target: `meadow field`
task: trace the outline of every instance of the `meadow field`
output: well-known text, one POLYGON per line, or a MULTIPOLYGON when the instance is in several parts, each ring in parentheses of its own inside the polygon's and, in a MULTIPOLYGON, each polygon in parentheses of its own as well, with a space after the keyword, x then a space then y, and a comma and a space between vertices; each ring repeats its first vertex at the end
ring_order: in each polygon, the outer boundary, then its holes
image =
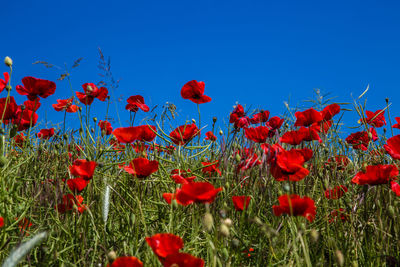
MULTIPOLYGON (((5 266, 145 266, 197 267, 206 266, 400 266, 399 201, 400 117, 390 113, 390 102, 377 110, 365 104, 369 89, 347 103, 337 103, 318 92, 307 109, 296 110, 282 104, 282 114, 269 114, 267 100, 264 107, 253 110, 245 108, 252 103, 241 103, 234 106, 230 114, 218 114, 210 121, 202 121, 202 105, 212 105, 212 93, 202 81, 190 80, 174 93, 197 106, 198 113, 188 115, 194 118, 182 123, 177 119, 176 108, 173 104, 165 105, 156 118, 142 121, 135 119, 137 113, 152 112, 142 95, 131 95, 121 102, 131 119, 121 125, 109 121, 113 111, 110 82, 78 81, 66 71, 56 82, 27 75, 23 80, 13 80, 13 60, 6 56, 3 76, 0 80, 0 109, 1 115, 0 146, 0 261, 5 266), (50 95, 57 95, 58 84, 71 90, 71 97, 52 103, 50 112, 63 112, 64 120, 53 127, 44 127, 37 112, 50 95), (343 114, 352 112, 357 115, 356 127, 347 127, 343 121, 343 114), (102 116, 92 116, 90 106, 103 106, 102 116), (16 103, 15 95, 27 96, 23 103, 16 103), (77 124, 68 124, 71 117, 79 119, 77 124)), ((104 67, 105 77, 110 73, 104 67)))

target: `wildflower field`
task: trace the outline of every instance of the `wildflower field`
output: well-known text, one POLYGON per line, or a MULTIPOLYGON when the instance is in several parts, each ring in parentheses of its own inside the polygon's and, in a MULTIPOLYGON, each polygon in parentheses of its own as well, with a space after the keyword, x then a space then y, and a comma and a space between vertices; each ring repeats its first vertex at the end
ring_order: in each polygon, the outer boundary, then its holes
POLYGON ((268 103, 256 110, 246 110, 245 103, 237 104, 229 114, 221 114, 210 121, 202 120, 201 105, 212 105, 212 93, 203 81, 192 80, 171 92, 196 105, 199 114, 190 114, 194 119, 182 124, 175 120, 175 109, 171 105, 154 119, 137 122, 136 113, 152 112, 142 95, 133 95, 124 100, 125 112, 129 113, 131 120, 125 124, 110 123, 112 97, 108 84, 74 80, 67 72, 56 82, 30 76, 13 81, 13 61, 6 56, 3 77, 0 81, 0 110, 1 114, 0 145, 0 259, 4 266, 161 266, 181 267, 230 266, 400 266, 399 182, 400 136, 400 114, 390 114, 389 99, 383 107, 367 107, 365 100, 367 90, 349 104, 333 102, 319 95, 307 109, 288 111, 283 114, 269 114, 268 103), (64 121, 50 128, 44 128, 37 113, 44 103, 53 112, 64 112, 64 121), (70 89, 72 97, 48 104, 46 98, 56 94, 59 87, 70 89), (356 113, 359 118, 350 129, 341 122, 346 111, 356 113), (103 105, 104 113, 95 117, 89 112, 92 105, 103 105), (17 104, 14 98, 18 94, 27 97, 25 102, 17 104), (79 125, 68 124, 68 118, 78 117, 79 125), (228 122, 225 126, 221 123, 225 117, 228 122))

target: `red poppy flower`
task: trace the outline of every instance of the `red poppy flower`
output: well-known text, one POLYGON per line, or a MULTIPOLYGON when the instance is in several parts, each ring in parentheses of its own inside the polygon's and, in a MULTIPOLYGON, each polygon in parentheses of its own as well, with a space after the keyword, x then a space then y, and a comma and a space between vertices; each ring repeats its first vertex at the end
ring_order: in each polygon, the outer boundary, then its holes
POLYGON ((113 135, 117 138, 118 142, 123 143, 131 143, 137 140, 144 142, 145 141, 150 142, 154 140, 155 139, 157 130, 155 126, 145 125, 140 125, 142 126, 130 127, 123 127, 117 128, 113 131, 113 135))
POLYGON ((89 180, 91 179, 94 173, 95 167, 96 169, 97 163, 94 161, 88 161, 84 159, 78 159, 74 161, 72 166, 69 166, 70 173, 75 176, 77 177, 81 177, 82 179, 89 180))
POLYGON ((193 124, 189 124, 180 126, 170 133, 170 137, 172 142, 173 142, 177 145, 184 145, 194 138, 195 136, 200 134, 200 131, 194 123, 193 124))
POLYGON ((17 125, 17 130, 20 131, 26 130, 35 125, 36 125, 38 119, 38 115, 33 111, 28 109, 24 109, 24 110, 20 107, 19 106, 14 116, 11 121, 13 124, 17 125))
POLYGON ((106 87, 97 88, 96 84, 90 83, 86 83, 82 85, 82 86, 84 90, 84 93, 78 92, 76 92, 76 96, 77 96, 80 102, 86 105, 91 105, 95 98, 97 98, 101 101, 105 101, 108 95, 108 91, 106 87))
POLYGON ((249 148, 243 148, 245 149, 238 150, 234 153, 234 157, 241 158, 237 167, 237 171, 244 171, 249 169, 257 165, 261 165, 261 161, 259 159, 257 154, 253 152, 253 149, 249 148))
POLYGON ((182 98, 191 100, 193 102, 197 104, 201 104, 209 102, 212 100, 209 96, 204 95, 205 83, 201 81, 202 82, 198 82, 195 80, 193 80, 188 82, 183 86, 181 90, 181 94, 182 98))
POLYGON ((1 229, 4 225, 4 218, 0 216, 0 227, 1 229))
POLYGON ((186 170, 184 170, 175 169, 171 171, 171 177, 174 181, 175 183, 180 184, 184 184, 192 182, 197 177, 195 176, 190 176, 191 173, 189 168, 186 172, 186 170))
POLYGON ((327 165, 330 164, 335 165, 338 170, 342 170, 346 168, 349 163, 351 162, 349 158, 347 156, 343 155, 338 155, 334 157, 328 159, 327 164, 327 165))
POLYGON ((340 186, 336 186, 332 189, 327 189, 325 192, 325 197, 328 199, 337 199, 341 198, 348 190, 347 187, 343 185, 338 185, 340 186))
POLYGON ((369 143, 371 140, 374 141, 378 139, 376 132, 374 128, 371 128, 369 131, 371 135, 372 138, 370 138, 368 132, 364 131, 354 133, 348 136, 345 140, 348 144, 351 144, 354 149, 360 149, 364 151, 368 150, 369 143))
POLYGON ((247 209, 250 202, 251 197, 249 196, 232 196, 232 201, 236 210, 239 211, 244 211, 242 210, 247 209))
POLYGON ((341 222, 345 222, 350 220, 350 216, 349 215, 343 208, 333 210, 330 214, 329 223, 337 222, 340 219, 341 222))
POLYGON ((308 221, 312 222, 314 220, 316 213, 316 208, 313 200, 305 195, 302 199, 300 196, 294 194, 292 195, 283 195, 278 198, 279 205, 273 205, 273 211, 275 216, 281 216, 282 214, 286 214, 294 216, 301 216, 305 217, 308 221))
POLYGON ((28 235, 30 234, 25 231, 29 231, 29 229, 33 224, 26 218, 22 218, 20 221, 18 217, 14 219, 17 221, 19 220, 18 225, 19 228, 21 233, 26 234, 24 235, 28 235))
POLYGON ((77 193, 81 192, 90 182, 90 180, 88 180, 79 177, 77 178, 68 179, 67 181, 67 184, 69 188, 72 192, 77 193))
POLYGON ((339 113, 341 109, 339 105, 335 103, 327 106, 321 111, 321 113, 323 120, 328 121, 332 119, 333 117, 334 116, 339 113))
POLYGON ((191 255, 192 254, 185 253, 181 253, 177 253, 171 254, 166 257, 163 261, 163 266, 166 267, 175 267, 179 266, 184 267, 203 267, 204 265, 204 260, 191 255))
POLYGON ((204 167, 203 166, 202 171, 204 174, 208 174, 210 176, 216 172, 221 176, 221 172, 218 167, 219 167, 219 161, 217 160, 213 162, 201 162, 201 163, 204 167))
POLYGON ((250 120, 251 124, 254 124, 263 123, 267 122, 269 117, 270 113, 269 111, 261 111, 261 112, 254 114, 252 118, 250 120))
POLYGON ((4 81, 3 79, 0 79, 0 94, 3 91, 9 82, 9 73, 5 72, 3 73, 4 77, 4 81))
POLYGON ((126 105, 125 109, 133 112, 137 112, 139 108, 145 112, 147 112, 150 110, 148 106, 145 103, 144 98, 140 95, 136 95, 134 96, 130 96, 127 100, 128 104, 126 105))
POLYGON ((302 143, 304 141, 311 141, 315 140, 321 142, 322 142, 321 138, 319 136, 318 132, 315 128, 311 127, 308 128, 304 127, 300 127, 298 130, 290 131, 284 133, 280 139, 281 142, 293 145, 297 145, 302 143))
POLYGON ((288 151, 283 150, 277 154, 275 160, 272 161, 270 171, 273 177, 278 181, 287 181, 285 180, 294 181, 299 181, 305 178, 309 174, 309 170, 303 167, 306 160, 304 156, 302 151, 293 149, 288 151))
POLYGON ((54 133, 54 128, 49 128, 51 129, 42 129, 37 133, 37 137, 41 139, 48 139, 53 136, 54 136, 55 132, 54 133))
POLYGON ((157 257, 161 260, 172 254, 178 253, 180 249, 182 249, 184 245, 183 240, 178 236, 168 233, 160 233, 154 235, 150 237, 146 237, 146 241, 148 245, 152 248, 153 252, 157 255, 157 257))
POLYGON ((400 129, 400 117, 395 117, 395 119, 397 123, 392 126, 392 128, 395 128, 400 129))
POLYGON ((323 133, 326 134, 327 134, 329 130, 332 126, 333 125, 333 121, 331 120, 327 121, 323 120, 324 121, 318 122, 320 123, 315 125, 318 125, 319 129, 318 131, 323 133))
POLYGON ((178 199, 177 198, 177 192, 181 191, 179 190, 181 189, 176 189, 178 190, 174 193, 163 193, 162 196, 167 203, 170 204, 172 203, 172 200, 176 200, 176 203, 180 205, 186 206, 193 203, 193 201, 185 199, 183 200, 186 202, 182 202, 178 199))
POLYGON ((268 126, 274 131, 280 128, 282 125, 284 121, 285 120, 279 117, 275 116, 271 118, 270 118, 268 122, 268 126))
POLYGON ((15 100, 13 96, 10 96, 8 100, 8 102, 7 99, 8 98, 0 98, 0 119, 3 114, 4 111, 4 117, 1 119, 7 123, 9 123, 12 118, 14 118, 15 114, 16 113, 18 109, 18 105, 17 105, 15 100), (7 102, 7 106, 6 105, 6 100, 7 102))
POLYGON ((57 104, 52 104, 53 108, 57 111, 62 111, 64 110, 69 113, 73 113, 77 112, 78 108, 78 106, 73 104, 73 97, 72 97, 68 99, 57 99, 57 104))
POLYGON ((16 91, 21 95, 25 95, 27 96, 29 100, 34 101, 39 97, 46 98, 49 96, 54 94, 56 89, 56 85, 54 82, 46 80, 33 77, 24 77, 22 80, 23 86, 19 85, 16 86, 16 91))
POLYGON ((259 127, 251 128, 245 128, 245 137, 257 143, 265 143, 267 138, 269 137, 269 128, 266 126, 257 126, 259 127))
POLYGON ((234 109, 230 115, 230 123, 234 123, 239 119, 245 116, 245 114, 244 109, 242 105, 238 104, 234 109))
POLYGON ((17 135, 13 138, 15 143, 18 147, 23 147, 24 143, 26 140, 26 138, 24 134, 22 133, 21 133, 17 135))
POLYGON ((400 186, 397 182, 393 181, 391 181, 391 190, 398 196, 400 196, 400 186))
POLYGON ((213 142, 217 140, 217 138, 213 133, 212 131, 208 131, 207 133, 206 131, 206 135, 205 133, 206 137, 205 140, 209 140, 213 142))
POLYGON ((377 112, 367 111, 366 112, 366 117, 367 115, 366 122, 366 123, 377 128, 381 127, 384 125, 386 125, 386 123, 384 115, 384 111, 380 110, 375 111, 377 112))
POLYGON ((79 195, 75 196, 72 194, 68 194, 63 196, 61 204, 56 205, 56 210, 60 213, 64 213, 70 210, 73 210, 76 206, 76 208, 79 213, 83 213, 86 209, 86 205, 83 205, 83 197, 79 195))
POLYGON ((158 161, 154 160, 155 161, 149 161, 148 159, 144 158, 137 158, 133 160, 132 160, 128 166, 123 167, 125 171, 129 173, 138 178, 145 178, 149 176, 158 170, 159 165, 158 161))
POLYGON ((400 160, 400 135, 396 135, 388 139, 386 144, 383 146, 386 151, 393 159, 396 159, 400 160))
POLYGON ((111 125, 111 123, 106 120, 104 121, 100 120, 98 124, 99 128, 100 126, 101 131, 105 133, 105 135, 109 135, 111 134, 113 129, 111 125))
POLYGON ((301 112, 301 111, 296 112, 295 115, 297 119, 294 125, 295 126, 307 126, 305 127, 312 125, 313 123, 317 123, 323 120, 321 113, 312 108, 306 110, 301 112))
POLYGON ((122 256, 124 257, 119 257, 115 260, 113 261, 111 265, 107 265, 107 267, 142 267, 143 265, 143 264, 138 258, 131 256, 122 256))
POLYGON ((353 176, 352 182, 360 185, 366 185, 364 184, 373 185, 388 184, 390 181, 396 179, 399 174, 399 171, 396 165, 373 165, 371 166, 367 166, 365 171, 358 172, 354 177, 353 176))
POLYGON ((194 202, 197 203, 212 203, 215 199, 218 193, 218 192, 222 191, 222 188, 215 188, 211 183, 205 182, 191 182, 193 183, 183 184, 181 189, 176 191, 176 197, 177 201, 186 205, 194 202))

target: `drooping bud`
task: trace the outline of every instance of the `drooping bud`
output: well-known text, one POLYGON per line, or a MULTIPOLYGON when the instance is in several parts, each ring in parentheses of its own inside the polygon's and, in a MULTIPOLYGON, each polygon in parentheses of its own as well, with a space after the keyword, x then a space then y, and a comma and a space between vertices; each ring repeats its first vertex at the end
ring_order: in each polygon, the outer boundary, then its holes
POLYGON ((212 230, 214 222, 213 224, 213 217, 211 213, 207 212, 207 214, 206 212, 203 218, 203 224, 206 230, 209 232, 212 230))
POLYGON ((339 266, 343 266, 344 264, 344 257, 341 251, 340 250, 336 250, 335 253, 335 257, 336 261, 339 266))
POLYGON ((5 65, 9 67, 12 67, 13 63, 12 59, 10 57, 6 56, 4 60, 5 65))
POLYGON ((213 123, 216 123, 217 121, 217 117, 214 116, 212 120, 213 120, 213 123))
POLYGON ((112 263, 117 257, 117 255, 115 251, 110 251, 107 255, 107 257, 110 263, 112 263))
POLYGON ((231 227, 233 224, 232 220, 229 218, 225 218, 227 219, 224 219, 222 223, 229 227, 231 227))
POLYGON ((220 230, 219 228, 221 235, 222 235, 226 237, 229 237, 230 233, 228 226, 224 224, 221 224, 220 226, 220 230))

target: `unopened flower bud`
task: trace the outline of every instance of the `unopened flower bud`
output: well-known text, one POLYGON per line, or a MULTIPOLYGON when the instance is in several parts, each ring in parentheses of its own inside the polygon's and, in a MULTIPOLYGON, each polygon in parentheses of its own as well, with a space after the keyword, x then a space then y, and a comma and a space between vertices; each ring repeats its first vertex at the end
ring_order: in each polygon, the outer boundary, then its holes
POLYGON ((11 91, 12 89, 11 85, 6 85, 5 90, 6 88, 7 92, 11 91))
POLYGON ((217 121, 217 117, 214 116, 212 120, 213 120, 213 123, 216 123, 217 121))
POLYGON ((236 161, 239 162, 240 162, 241 158, 240 154, 237 153, 236 156, 236 161))
POLYGON ((313 229, 312 228, 310 233, 311 237, 311 241, 315 243, 317 243, 319 238, 319 232, 317 230, 313 229))
POLYGON ((26 106, 25 108, 25 105, 22 105, 20 106, 21 110, 25 110, 26 106))
POLYGON ((96 123, 98 119, 96 118, 98 117, 93 117, 93 121, 96 123))
POLYGON ((12 59, 10 57, 6 56, 4 60, 5 65, 9 67, 12 67, 13 63, 12 59))
POLYGON ((107 257, 110 263, 112 263, 117 257, 117 255, 115 251, 110 251, 107 255, 107 257))
POLYGON ((223 134, 223 131, 221 130, 220 129, 219 133, 222 137, 223 134))
POLYGON ((227 219, 224 219, 222 223, 229 227, 231 227, 233 224, 232 220, 229 218, 225 218, 227 219))
POLYGON ((207 214, 206 212, 203 218, 203 224, 206 230, 209 232, 212 230, 214 222, 213 224, 213 217, 211 213, 207 212, 207 214))
POLYGON ((336 250, 335 253, 335 257, 336 261, 339 266, 343 266, 344 264, 344 257, 341 251, 340 250, 336 250))
POLYGON ((196 120, 192 118, 191 122, 192 120, 192 123, 196 124, 196 120))
POLYGON ((220 231, 221 235, 226 236, 224 237, 229 237, 230 233, 228 226, 224 224, 221 224, 220 227, 220 231))

